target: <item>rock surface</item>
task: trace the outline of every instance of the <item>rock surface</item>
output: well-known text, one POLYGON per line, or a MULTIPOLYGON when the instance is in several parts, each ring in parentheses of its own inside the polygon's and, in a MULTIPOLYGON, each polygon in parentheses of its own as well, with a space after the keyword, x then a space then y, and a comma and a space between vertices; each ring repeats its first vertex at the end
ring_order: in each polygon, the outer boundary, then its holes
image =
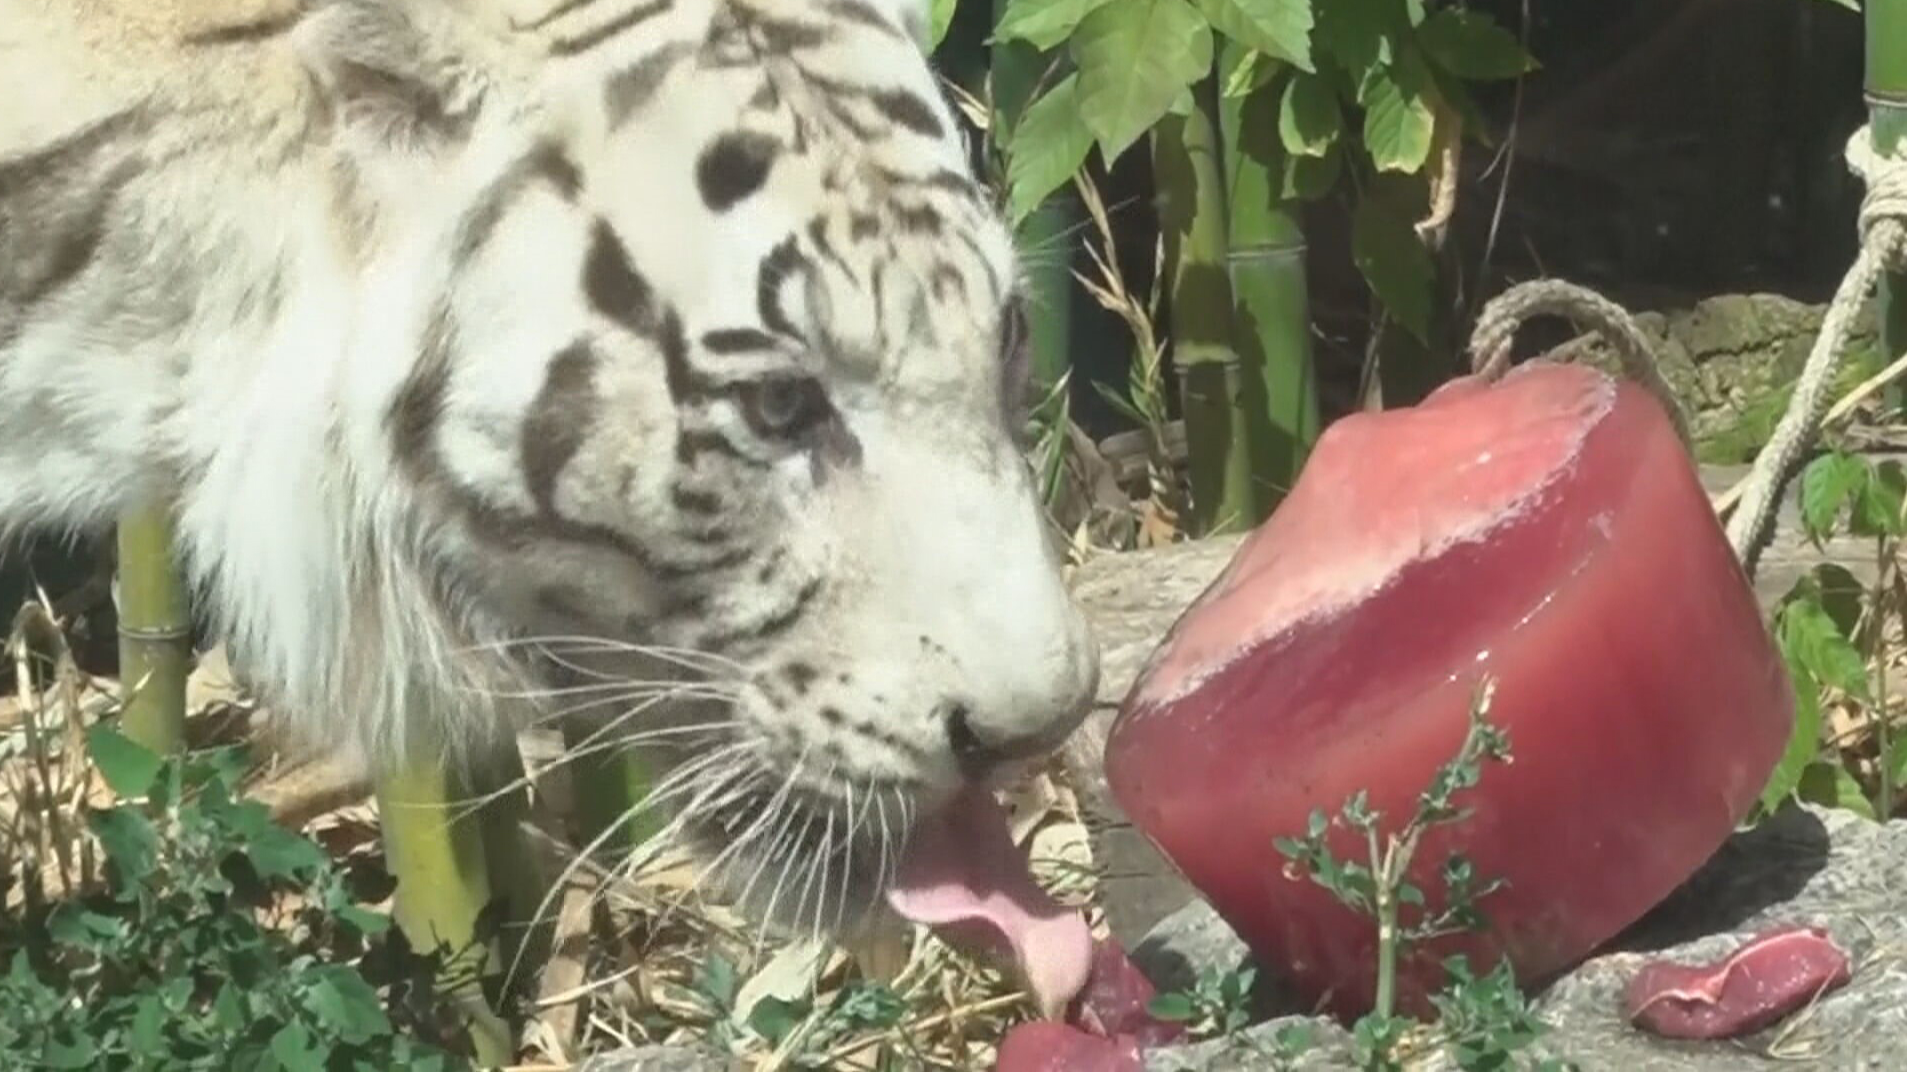
MULTIPOLYGON (((1845 812, 1800 805, 1730 840, 1691 880, 1599 954, 1539 991, 1533 1005, 1550 1030, 1529 1052, 1573 1061, 1586 1072, 1725 1072, 1762 1067, 1847 1072, 1898 1068, 1907 1053, 1907 898, 1907 820, 1882 825, 1845 812), (1770 926, 1793 923, 1821 925, 1851 957, 1851 983, 1765 1030, 1727 1042, 1688 1042, 1656 1038, 1630 1027, 1621 1016, 1621 991, 1637 968, 1652 955, 1693 962, 1714 959, 1770 926)), ((1244 949, 1203 902, 1194 902, 1167 919, 1133 950, 1133 957, 1164 989, 1179 986, 1205 968, 1229 970, 1243 962, 1244 949)), ((1286 1017, 1261 1024, 1228 1040, 1199 1043, 1149 1055, 1149 1070, 1212 1070, 1280 1067, 1267 1061, 1275 1032, 1303 1018, 1286 1017)), ((1318 1020, 1304 1062, 1288 1068, 1351 1068, 1347 1036, 1335 1025, 1318 1020)), ((1431 1052, 1409 1067, 1440 1072, 1455 1067, 1446 1055, 1431 1052)))

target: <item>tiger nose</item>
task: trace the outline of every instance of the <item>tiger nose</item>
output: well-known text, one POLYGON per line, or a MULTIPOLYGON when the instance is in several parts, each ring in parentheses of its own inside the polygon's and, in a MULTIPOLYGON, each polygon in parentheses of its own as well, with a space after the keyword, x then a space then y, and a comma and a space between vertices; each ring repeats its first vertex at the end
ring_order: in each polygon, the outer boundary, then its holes
POLYGON ((940 705, 939 713, 946 730, 949 748, 963 777, 972 782, 984 781, 1005 767, 1042 756, 1058 746, 1075 723, 1075 718, 1039 719, 1037 730, 1006 730, 976 716, 974 706, 963 700, 947 700, 940 705))

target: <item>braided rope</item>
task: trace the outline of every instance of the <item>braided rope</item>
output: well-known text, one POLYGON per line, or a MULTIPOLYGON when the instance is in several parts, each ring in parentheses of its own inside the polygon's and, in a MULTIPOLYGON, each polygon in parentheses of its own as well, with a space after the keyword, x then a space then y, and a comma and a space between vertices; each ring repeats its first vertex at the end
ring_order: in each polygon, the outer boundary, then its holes
POLYGON ((1889 266, 1907 267, 1907 157, 1883 158, 1874 153, 1866 126, 1852 136, 1845 152, 1850 169, 1866 183, 1866 193, 1859 216, 1860 250, 1834 296, 1787 409, 1742 486, 1740 504, 1728 522, 1728 539, 1750 571, 1773 526, 1780 490, 1816 436, 1827 403, 1826 390, 1842 362, 1855 317, 1866 298, 1889 266))
MULTIPOLYGON (((1784 415, 1743 482, 1716 506, 1723 509, 1738 491, 1741 505, 1728 520, 1727 537, 1750 578, 1772 528, 1780 490, 1818 432, 1827 408, 1826 392, 1847 350, 1847 341, 1861 306, 1886 270, 1907 267, 1907 155, 1880 156, 1874 152, 1866 126, 1851 136, 1846 152, 1849 167, 1867 186, 1859 217, 1860 251, 1836 292, 1784 415)), ((1622 307, 1584 287, 1558 280, 1535 280, 1512 287, 1485 304, 1470 342, 1474 372, 1489 381, 1501 376, 1509 365, 1514 332, 1533 315, 1560 315, 1596 330, 1613 348, 1626 374, 1649 392, 1665 409, 1686 448, 1692 445, 1680 405, 1661 376, 1648 341, 1622 307)), ((1872 380, 1855 391, 1863 396, 1877 385, 1872 380)))

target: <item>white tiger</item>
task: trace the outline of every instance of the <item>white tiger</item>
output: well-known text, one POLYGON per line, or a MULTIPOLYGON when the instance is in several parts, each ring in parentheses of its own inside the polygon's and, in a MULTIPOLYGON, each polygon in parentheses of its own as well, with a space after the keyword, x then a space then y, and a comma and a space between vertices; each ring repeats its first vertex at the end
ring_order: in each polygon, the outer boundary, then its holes
POLYGON ((819 895, 764 912, 853 918, 890 887, 903 840, 1014 762, 1050 751, 1082 716, 1098 677, 1095 645, 1059 574, 1029 470, 1015 444, 1026 375, 1010 238, 977 181, 924 53, 924 0, 0 0, 0 531, 99 529, 141 500, 174 503, 189 574, 237 657, 312 735, 382 763, 410 749, 479 754, 570 693, 695 673, 697 696, 633 719, 595 704, 616 733, 671 746, 685 827, 731 875, 823 869, 819 895), (503 700, 526 681, 542 705, 503 700))

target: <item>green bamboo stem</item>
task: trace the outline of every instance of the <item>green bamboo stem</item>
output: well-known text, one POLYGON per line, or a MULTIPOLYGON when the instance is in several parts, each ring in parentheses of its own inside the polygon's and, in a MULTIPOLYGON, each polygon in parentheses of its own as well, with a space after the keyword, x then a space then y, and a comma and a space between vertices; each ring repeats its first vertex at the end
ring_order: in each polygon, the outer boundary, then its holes
MULTIPOLYGON (((1021 261, 1022 291, 1029 323, 1029 346, 1035 390, 1043 396, 1068 370, 1071 358, 1072 248, 1083 214, 1068 186, 1050 196, 1021 222, 1014 237, 1021 261)), ((990 52, 990 80, 995 144, 1003 146, 1046 71, 1048 62, 1026 41, 995 42, 990 52)), ((993 10, 996 23, 1007 7, 1007 0, 995 0, 993 10)))
MULTIPOLYGON (((1319 432, 1318 398, 1311 339, 1301 202, 1282 197, 1283 151, 1276 132, 1279 83, 1274 82, 1247 96, 1220 99, 1219 112, 1228 201, 1230 283, 1234 299, 1232 341, 1246 368, 1257 372, 1247 382, 1258 397, 1257 408, 1264 418, 1253 443, 1253 523, 1269 515, 1293 484, 1319 432)), ((1231 69, 1230 57, 1221 60, 1220 69, 1231 69)))
POLYGON ((186 584, 173 555, 173 519, 167 506, 147 504, 127 510, 120 518, 117 532, 119 584, 118 614, 120 677, 125 694, 121 728, 130 739, 159 754, 178 751, 184 744, 185 682, 191 665, 191 625, 186 584))
POLYGON ((1168 114, 1153 130, 1153 162, 1160 203, 1160 222, 1171 279, 1171 329, 1174 359, 1179 376, 1192 489, 1191 527, 1198 535, 1242 530, 1257 519, 1252 482, 1251 426, 1255 400, 1246 372, 1231 344, 1232 294, 1227 272, 1227 226, 1219 147, 1206 85, 1186 115, 1168 114))
POLYGON ((516 985, 533 976, 548 943, 546 928, 524 929, 545 886, 517 832, 526 807, 520 789, 484 796, 510 781, 511 771, 520 771, 520 760, 462 776, 441 763, 422 758, 382 774, 376 791, 388 868, 397 881, 393 915, 414 949, 447 953, 441 983, 464 1010, 476 1060, 485 1067, 511 1064, 515 1056, 514 1028, 490 1003, 478 982, 479 977, 506 970, 516 985), (495 943, 479 940, 478 923, 487 906, 501 898, 502 923, 495 943))
POLYGON ((641 846, 663 829, 663 818, 645 804, 657 781, 654 765, 639 750, 605 747, 606 737, 597 736, 601 728, 585 720, 571 719, 564 724, 565 744, 573 757, 568 762, 574 789, 578 844, 587 846, 598 843, 594 852, 614 861, 641 846))
MULTIPOLYGON (((1878 155, 1907 154, 1907 0, 1865 0, 1865 94, 1869 109, 1869 136, 1878 155)), ((1889 361, 1907 352, 1907 271, 1888 272, 1879 283, 1876 305, 1880 342, 1885 358, 1889 361)), ((1890 816, 1896 796, 1891 748, 1883 703, 1880 734, 1879 791, 1882 821, 1890 816)))

